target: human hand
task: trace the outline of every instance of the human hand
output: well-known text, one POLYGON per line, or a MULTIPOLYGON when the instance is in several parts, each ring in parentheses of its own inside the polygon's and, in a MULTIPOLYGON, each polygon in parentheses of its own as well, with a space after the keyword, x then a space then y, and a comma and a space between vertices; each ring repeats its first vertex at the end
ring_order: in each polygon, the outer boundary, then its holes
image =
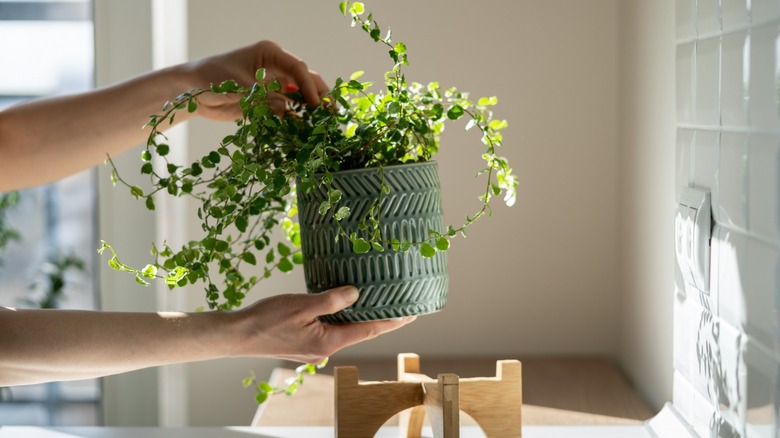
POLYGON ((310 363, 319 363, 340 349, 380 335, 399 328, 413 321, 417 317, 409 317, 396 320, 388 320, 346 324, 328 324, 320 322, 317 317, 321 315, 331 314, 347 307, 356 301, 358 296, 357 289, 351 286, 346 286, 315 294, 298 294, 280 295, 261 300, 246 308, 238 311, 241 321, 242 344, 239 355, 261 356, 272 357, 310 363))
MULTIPOLYGON (((330 90, 318 73, 311 71, 303 61, 271 41, 262 41, 251 45, 221 54, 208 57, 182 65, 191 78, 190 88, 208 88, 212 83, 217 84, 229 79, 233 79, 243 86, 249 86, 255 82, 255 74, 258 68, 265 68, 267 81, 277 80, 284 89, 300 90, 307 104, 315 106, 320 104, 320 98, 330 90)), ((237 102, 240 97, 233 95, 215 95, 207 93, 199 98, 199 113, 205 117, 218 120, 234 120, 240 118, 242 114, 237 102)), ((275 112, 280 113, 285 110, 288 99, 283 94, 275 93, 271 98, 271 106, 275 112)))

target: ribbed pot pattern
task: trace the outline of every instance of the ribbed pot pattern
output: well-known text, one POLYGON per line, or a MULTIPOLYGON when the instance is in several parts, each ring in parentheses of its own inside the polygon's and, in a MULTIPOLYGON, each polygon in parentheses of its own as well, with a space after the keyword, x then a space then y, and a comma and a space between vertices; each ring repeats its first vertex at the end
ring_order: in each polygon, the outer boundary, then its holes
MULTIPOLYGON (((355 322, 394 318, 435 312, 443 308, 447 301, 448 282, 446 252, 437 252, 433 258, 423 258, 416 248, 403 252, 387 248, 382 252, 372 250, 364 254, 354 254, 350 240, 342 237, 336 242, 338 227, 333 217, 320 215, 318 211, 320 204, 328 198, 326 190, 322 187, 308 194, 298 193, 298 203, 305 277, 308 293, 316 293, 342 285, 354 285, 360 290, 360 298, 353 306, 335 314, 321 317, 323 321, 335 323, 355 322)), ((381 207, 381 229, 383 238, 416 241, 424 240, 430 229, 444 232, 437 162, 427 162, 386 167, 382 169, 359 169, 333 173, 333 187, 342 191, 343 196, 337 207, 348 206, 351 211, 350 218, 341 221, 347 232, 358 231, 358 222, 379 193, 382 176, 391 193, 383 195, 381 207)))

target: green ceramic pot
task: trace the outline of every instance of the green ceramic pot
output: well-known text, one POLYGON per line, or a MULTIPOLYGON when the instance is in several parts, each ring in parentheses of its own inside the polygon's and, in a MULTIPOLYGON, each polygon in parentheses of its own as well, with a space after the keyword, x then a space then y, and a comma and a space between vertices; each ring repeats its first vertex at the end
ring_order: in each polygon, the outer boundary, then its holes
MULTIPOLYGON (((416 249, 403 252, 387 248, 382 252, 372 250, 364 254, 354 254, 350 241, 344 237, 335 242, 338 226, 330 216, 323 216, 318 213, 319 205, 328 198, 324 187, 309 194, 298 193, 298 203, 305 277, 308 293, 318 293, 331 288, 344 285, 354 285, 360 290, 360 298, 353 306, 335 314, 323 316, 322 320, 333 323, 370 321, 431 313, 442 309, 446 303, 448 287, 446 252, 437 252, 433 258, 423 258, 416 249)), ((444 231, 437 162, 428 162, 384 167, 384 182, 391 188, 390 193, 383 195, 381 210, 382 234, 385 239, 405 239, 409 241, 418 241, 427 237, 429 229, 444 231)), ((333 173, 333 186, 344 193, 338 206, 348 206, 351 211, 350 217, 342 221, 342 226, 350 233, 356 231, 359 219, 377 196, 382 176, 379 169, 358 169, 333 173)))

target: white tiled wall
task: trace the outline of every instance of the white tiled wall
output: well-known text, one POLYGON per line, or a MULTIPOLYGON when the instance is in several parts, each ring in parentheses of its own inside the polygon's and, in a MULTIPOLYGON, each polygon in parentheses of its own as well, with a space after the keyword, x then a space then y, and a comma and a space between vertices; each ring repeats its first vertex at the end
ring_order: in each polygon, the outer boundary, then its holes
POLYGON ((713 223, 709 290, 701 291, 684 282, 678 268, 675 291, 674 366, 673 404, 698 435, 724 437, 780 437, 780 232, 780 0, 677 0, 677 187, 694 186, 712 192, 713 223))

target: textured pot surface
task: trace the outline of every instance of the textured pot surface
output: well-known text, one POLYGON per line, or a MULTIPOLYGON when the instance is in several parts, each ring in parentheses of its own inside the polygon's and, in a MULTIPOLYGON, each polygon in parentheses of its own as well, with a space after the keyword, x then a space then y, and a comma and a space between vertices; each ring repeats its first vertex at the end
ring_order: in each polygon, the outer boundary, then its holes
MULTIPOLYGON (((324 186, 308 194, 298 193, 299 213, 305 276, 308 292, 316 293, 341 285, 355 285, 360 291, 360 298, 353 306, 339 313, 321 318, 329 322, 354 322, 392 318, 436 312, 446 305, 448 285, 446 252, 437 252, 433 258, 423 258, 416 248, 403 252, 387 248, 382 252, 372 250, 364 254, 354 254, 350 240, 342 237, 336 242, 335 237, 338 233, 338 225, 329 215, 323 216, 318 213, 319 205, 328 198, 324 186)), ((381 230, 383 238, 416 241, 426 238, 430 229, 444 231, 437 162, 429 162, 385 167, 381 169, 359 169, 333 173, 333 187, 342 191, 343 196, 336 208, 347 205, 351 211, 350 217, 340 222, 349 233, 358 230, 358 222, 379 193, 382 177, 391 190, 383 196, 381 207, 381 230)))

